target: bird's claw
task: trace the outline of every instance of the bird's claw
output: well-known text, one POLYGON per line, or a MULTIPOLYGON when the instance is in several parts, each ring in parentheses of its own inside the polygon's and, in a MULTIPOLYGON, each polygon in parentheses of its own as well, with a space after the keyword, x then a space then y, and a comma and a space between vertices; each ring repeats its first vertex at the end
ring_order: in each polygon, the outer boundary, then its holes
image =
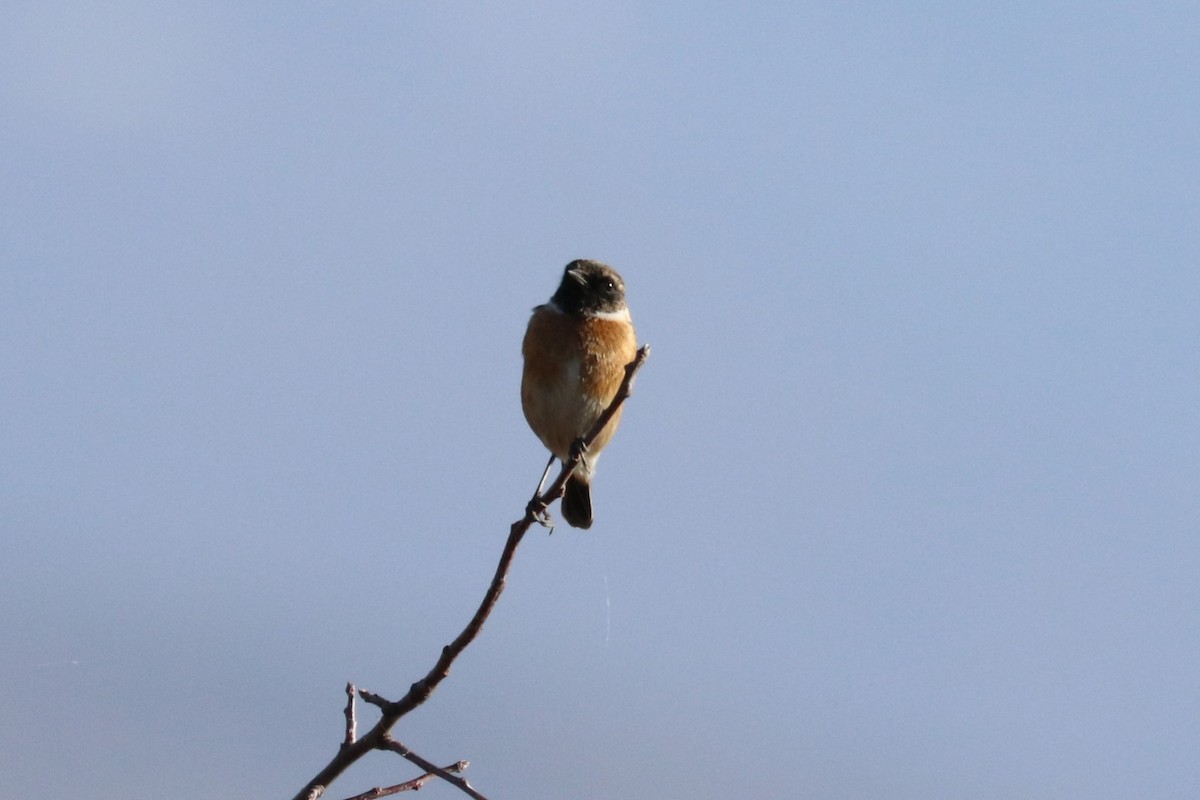
POLYGON ((536 496, 529 501, 526 510, 527 514, 531 516, 533 520, 543 527, 552 529, 554 524, 546 503, 538 496, 536 496))

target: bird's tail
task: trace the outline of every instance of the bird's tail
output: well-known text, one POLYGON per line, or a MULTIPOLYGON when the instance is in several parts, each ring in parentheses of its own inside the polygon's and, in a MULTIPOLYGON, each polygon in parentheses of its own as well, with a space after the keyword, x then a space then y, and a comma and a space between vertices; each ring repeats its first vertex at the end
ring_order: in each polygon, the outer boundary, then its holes
POLYGON ((576 473, 569 478, 565 485, 561 505, 562 516, 572 527, 586 529, 591 527, 593 520, 593 516, 590 493, 590 486, 588 480, 581 477, 576 473))

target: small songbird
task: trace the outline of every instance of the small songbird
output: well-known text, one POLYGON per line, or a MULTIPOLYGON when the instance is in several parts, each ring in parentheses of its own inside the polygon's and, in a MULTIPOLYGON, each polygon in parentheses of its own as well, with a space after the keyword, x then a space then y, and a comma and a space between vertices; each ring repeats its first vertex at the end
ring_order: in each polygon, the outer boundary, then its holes
MULTIPOLYGON (((634 359, 637 348, 636 335, 625 299, 625 285, 620 275, 608 265, 592 260, 575 260, 566 266, 560 285, 548 303, 535 307, 523 341, 524 368, 521 388, 522 410, 532 430, 553 455, 564 462, 569 459, 574 442, 586 435, 614 398, 624 378, 626 365, 634 359)), ((620 420, 620 409, 590 446, 565 486, 561 507, 564 519, 574 527, 587 529, 593 524, 590 484, 597 458, 616 430, 620 420)))

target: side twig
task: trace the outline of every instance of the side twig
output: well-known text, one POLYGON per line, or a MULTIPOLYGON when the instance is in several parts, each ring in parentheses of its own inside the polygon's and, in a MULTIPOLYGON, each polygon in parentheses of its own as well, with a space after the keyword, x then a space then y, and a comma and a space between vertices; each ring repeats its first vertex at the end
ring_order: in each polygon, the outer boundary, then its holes
MULTIPOLYGON (((411 780, 388 787, 377 787, 345 800, 374 800, 378 798, 392 795, 407 791, 417 791, 435 777, 439 777, 438 773, 432 772, 428 772, 411 780)), ((460 761, 454 764, 441 768, 444 772, 457 773, 465 770, 470 762, 460 761)))
MULTIPOLYGON (((348 734, 331 761, 295 796, 294 800, 316 800, 322 796, 329 785, 356 761, 372 750, 394 750, 389 732, 398 720, 426 701, 447 676, 454 661, 478 635, 502 592, 517 548, 528 530, 538 520, 531 503, 523 517, 512 525, 493 578, 478 608, 466 626, 450 644, 444 647, 436 662, 426 675, 411 685, 409 690, 399 701, 391 702, 371 693, 360 691, 359 695, 365 700, 381 707, 381 718, 368 732, 352 742, 348 734)), ((625 377, 613 400, 583 441, 589 446, 631 393, 635 375, 650 354, 649 344, 638 349, 635 359, 626 367, 625 377)), ((544 505, 562 495, 565 484, 582 457, 577 455, 565 464, 557 478, 540 498, 544 505)), ((477 798, 483 797, 475 791, 452 780, 459 788, 477 798)), ((422 766, 425 770, 449 780, 436 766, 432 769, 422 766)))
MULTIPOLYGON (((422 769, 439 777, 457 787, 475 800, 487 800, 487 798, 471 787, 467 780, 444 769, 437 766, 410 750, 400 742, 388 735, 384 737, 383 748, 397 753, 422 769)), ((460 762, 465 767, 466 762, 460 762)))
POLYGON ((343 747, 347 747, 354 744, 356 737, 356 690, 353 683, 347 683, 345 690, 347 697, 347 704, 345 710, 346 726, 343 747))

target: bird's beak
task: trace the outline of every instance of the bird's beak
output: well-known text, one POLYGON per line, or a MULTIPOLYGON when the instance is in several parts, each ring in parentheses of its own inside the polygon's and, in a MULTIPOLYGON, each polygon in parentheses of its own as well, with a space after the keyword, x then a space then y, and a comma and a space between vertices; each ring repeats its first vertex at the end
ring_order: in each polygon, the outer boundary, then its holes
POLYGON ((581 286, 586 286, 587 281, 583 274, 577 269, 566 269, 566 275, 570 277, 574 281, 581 286))

